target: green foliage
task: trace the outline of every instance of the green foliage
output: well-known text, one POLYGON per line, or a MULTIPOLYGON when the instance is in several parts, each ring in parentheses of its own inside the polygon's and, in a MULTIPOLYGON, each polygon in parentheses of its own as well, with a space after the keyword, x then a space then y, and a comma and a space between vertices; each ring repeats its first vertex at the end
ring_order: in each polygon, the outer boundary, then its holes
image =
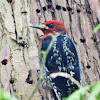
POLYGON ((90 96, 89 94, 88 100, 95 100, 93 99, 98 100, 100 100, 100 82, 98 82, 92 86, 91 89, 90 96))
POLYGON ((43 51, 42 49, 41 53, 43 56, 43 58, 46 54, 46 51, 43 51))
POLYGON ((10 96, 12 95, 8 92, 1 89, 0 90, 0 100, 17 100, 14 96, 10 96))
POLYGON ((97 82, 98 83, 92 84, 92 85, 88 85, 89 86, 84 87, 75 91, 74 93, 72 93, 73 94, 63 100, 100 100, 100 82, 97 82), (84 99, 84 97, 83 96, 86 95, 86 98, 84 99), (90 92, 88 92, 89 90, 90 92), (88 98, 86 99, 86 98, 88 98))
POLYGON ((100 28, 100 24, 99 24, 93 29, 93 33, 96 33, 100 28))

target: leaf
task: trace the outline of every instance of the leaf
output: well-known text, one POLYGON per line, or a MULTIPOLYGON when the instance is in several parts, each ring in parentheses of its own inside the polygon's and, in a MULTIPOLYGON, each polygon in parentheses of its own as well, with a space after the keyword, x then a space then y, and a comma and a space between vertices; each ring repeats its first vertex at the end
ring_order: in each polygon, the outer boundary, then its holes
POLYGON ((42 49, 41 54, 44 55, 45 55, 46 51, 43 51, 42 49))
POLYGON ((93 33, 96 33, 100 28, 100 24, 99 24, 93 29, 93 33))
POLYGON ((0 100, 18 100, 8 92, 1 89, 0 90, 0 100))
POLYGON ((84 100, 83 97, 83 95, 87 92, 85 91, 89 91, 90 89, 90 93, 87 100, 100 100, 100 82, 96 82, 98 83, 92 84, 77 90, 68 97, 63 100, 84 100))
POLYGON ((100 100, 100 82, 98 82, 92 86, 92 91, 90 93, 90 97, 89 95, 88 100, 96 100, 100 100), (96 98, 97 96, 97 99, 96 98), (99 97, 99 98, 98 99, 98 97, 99 97))
POLYGON ((87 86, 83 88, 77 90, 73 93, 71 93, 73 94, 63 100, 84 100, 83 97, 83 96, 86 92, 87 91, 90 89, 90 85, 88 86, 87 86))

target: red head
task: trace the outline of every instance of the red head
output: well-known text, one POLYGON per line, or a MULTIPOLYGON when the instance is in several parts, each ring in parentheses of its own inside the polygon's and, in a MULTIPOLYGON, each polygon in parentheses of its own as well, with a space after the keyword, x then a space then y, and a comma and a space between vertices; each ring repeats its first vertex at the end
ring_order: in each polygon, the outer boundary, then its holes
POLYGON ((49 28, 47 29, 42 30, 44 34, 53 33, 54 35, 58 34, 56 32, 60 33, 61 34, 65 34, 66 33, 66 29, 64 25, 59 21, 55 20, 51 20, 44 23, 44 25, 49 28))
POLYGON ((30 27, 41 29, 43 31, 44 35, 43 37, 38 44, 39 47, 40 42, 45 39, 50 37, 51 36, 47 34, 50 33, 54 35, 57 35, 58 33, 61 34, 66 34, 66 29, 64 25, 59 21, 55 20, 51 20, 46 22, 42 25, 33 25, 30 27))

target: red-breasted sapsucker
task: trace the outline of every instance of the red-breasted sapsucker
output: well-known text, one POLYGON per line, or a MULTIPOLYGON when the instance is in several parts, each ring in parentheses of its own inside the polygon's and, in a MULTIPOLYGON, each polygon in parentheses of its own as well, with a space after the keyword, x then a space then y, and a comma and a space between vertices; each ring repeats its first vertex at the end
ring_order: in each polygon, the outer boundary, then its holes
POLYGON ((73 78, 75 78, 81 85, 81 66, 80 68, 78 53, 74 44, 71 40, 68 35, 65 27, 60 21, 55 20, 51 20, 46 22, 42 25, 33 25, 30 27, 41 29, 44 34, 43 38, 42 38, 38 44, 38 47, 41 42, 41 51, 45 51, 47 50, 49 46, 52 41, 53 37, 56 36, 56 37, 46 56, 45 66, 44 68, 45 72, 44 76, 47 83, 51 88, 54 92, 58 100, 62 100, 62 98, 69 96, 71 93, 78 89, 78 86, 68 78, 60 76, 58 76, 55 78, 50 77, 51 74, 53 73, 62 72, 70 74, 73 78))

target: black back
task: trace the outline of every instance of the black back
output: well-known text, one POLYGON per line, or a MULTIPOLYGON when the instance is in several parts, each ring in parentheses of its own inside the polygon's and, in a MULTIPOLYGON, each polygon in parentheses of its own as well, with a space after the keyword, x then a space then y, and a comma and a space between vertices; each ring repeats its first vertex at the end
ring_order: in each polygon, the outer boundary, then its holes
MULTIPOLYGON (((47 55, 46 60, 45 66, 47 69, 48 70, 47 75, 48 77, 51 73, 60 72, 66 72, 68 73, 78 81, 80 82, 81 80, 81 68, 79 62, 79 60, 76 48, 72 41, 71 40, 68 35, 64 34, 66 35, 61 35, 57 36, 56 40, 55 41, 49 51, 47 55)), ((47 82, 47 83, 51 83, 51 85, 55 86, 57 90, 57 91, 62 97, 66 97, 78 88, 74 83, 70 81, 70 79, 59 76, 54 79, 51 78, 52 81, 51 82, 47 82)), ((46 51, 50 43, 51 41, 52 43, 52 37, 48 38, 42 41, 41 47, 41 51, 46 51)))

